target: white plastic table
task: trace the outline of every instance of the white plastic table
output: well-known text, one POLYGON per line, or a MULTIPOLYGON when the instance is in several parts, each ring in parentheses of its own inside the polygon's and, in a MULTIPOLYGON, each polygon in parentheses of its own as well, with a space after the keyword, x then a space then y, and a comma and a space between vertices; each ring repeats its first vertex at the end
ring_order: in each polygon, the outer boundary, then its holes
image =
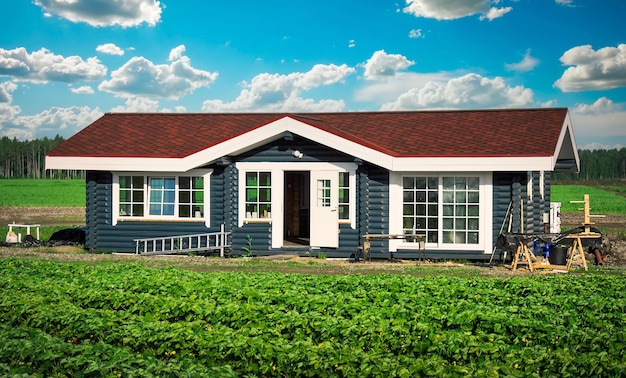
POLYGON ((13 227, 15 227, 19 230, 17 232, 18 238, 18 242, 21 243, 21 236, 22 238, 21 228, 26 228, 26 235, 30 235, 31 233, 31 227, 35 228, 36 230, 36 236, 38 240, 40 236, 40 224, 34 224, 14 223, 10 223, 12 224, 8 224, 9 229, 8 233, 12 232, 13 227))

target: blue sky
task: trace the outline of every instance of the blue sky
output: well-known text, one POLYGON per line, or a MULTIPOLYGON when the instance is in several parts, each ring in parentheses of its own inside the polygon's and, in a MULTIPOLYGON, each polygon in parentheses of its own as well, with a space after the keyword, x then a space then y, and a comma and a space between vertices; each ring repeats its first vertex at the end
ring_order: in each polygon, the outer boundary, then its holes
POLYGON ((626 146, 626 28, 623 24, 626 8, 624 0, 479 0, 333 1, 297 2, 284 0, 223 2, 180 0, 14 0, 0 3, 0 22, 6 31, 0 34, 0 135, 24 140, 59 135, 68 138, 106 112, 305 112, 553 107, 569 107, 579 149, 618 148, 626 146))

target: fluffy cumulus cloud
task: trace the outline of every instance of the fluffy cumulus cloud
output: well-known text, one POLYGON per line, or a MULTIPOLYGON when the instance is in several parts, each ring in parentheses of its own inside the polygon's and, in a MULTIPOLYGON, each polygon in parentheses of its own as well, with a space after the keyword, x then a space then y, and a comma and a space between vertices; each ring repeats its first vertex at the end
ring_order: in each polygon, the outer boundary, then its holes
POLYGON ((615 103, 606 97, 602 97, 591 104, 578 104, 571 110, 571 118, 579 148, 586 149, 597 149, 601 148, 608 149, 624 147, 624 142, 616 144, 616 141, 624 141, 623 132, 626 128, 626 112, 624 109, 624 105, 615 103), (591 143, 584 143, 592 140, 597 142, 591 143))
POLYGON ((17 85, 13 82, 9 81, 7 82, 0 83, 0 104, 3 103, 11 103, 12 101, 12 97, 11 93, 17 89, 17 85))
POLYGON ((105 44, 99 45, 96 47, 96 51, 111 55, 120 55, 118 56, 124 55, 124 50, 116 45, 112 43, 107 43, 105 44))
POLYGON ((100 80, 105 77, 107 70, 106 66, 102 65, 98 59, 94 57, 84 60, 78 56, 73 56, 65 57, 55 54, 44 48, 30 53, 24 47, 21 47, 10 50, 0 48, 0 76, 10 76, 15 80, 28 81, 38 83, 46 83, 50 81, 70 82, 100 80))
POLYGON ((193 68, 188 57, 183 55, 186 48, 182 45, 171 50, 169 57, 171 64, 156 64, 143 57, 133 57, 121 67, 111 73, 111 79, 104 81, 98 86, 99 90, 108 92, 120 97, 132 97, 136 96, 143 97, 178 99, 202 87, 207 87, 215 81, 219 74, 193 68))
POLYGON ((79 94, 93 94, 94 92, 93 88, 89 86, 83 86, 76 88, 72 88, 70 89, 72 93, 79 94))
POLYGON ((566 66, 571 66, 566 69, 561 78, 556 81, 554 85, 565 92, 572 92, 590 90, 598 90, 609 89, 626 86, 626 44, 621 44, 616 47, 606 47, 595 50, 589 45, 577 46, 567 51, 561 56, 560 61, 566 66))
POLYGON ((509 86, 500 76, 490 79, 474 73, 470 73, 460 77, 453 78, 445 82, 432 81, 419 88, 413 88, 402 94, 394 101, 383 105, 381 110, 405 110, 431 108, 441 108, 448 109, 481 107, 497 108, 524 107, 533 103, 533 91, 522 86, 509 86))
POLYGON ((224 102, 220 100, 208 100, 203 103, 202 110, 211 112, 226 111, 341 111, 345 106, 344 101, 327 99, 318 101, 302 98, 302 93, 321 86, 326 86, 341 82, 348 76, 356 71, 344 64, 339 66, 333 64, 327 65, 317 64, 309 72, 297 72, 286 75, 263 73, 254 77, 250 83, 243 82, 244 88, 236 99, 232 102, 224 102))
POLYGON ((513 9, 510 7, 495 7, 501 0, 406 0, 407 6, 402 10, 406 13, 411 14, 417 17, 431 18, 439 20, 453 20, 479 14, 481 20, 492 20, 501 17, 513 9))
POLYGON ((58 134, 64 135, 68 137, 72 135, 97 119, 103 115, 99 108, 93 109, 87 106, 74 106, 67 108, 54 107, 33 115, 17 116, 5 126, 8 135, 15 135, 23 139, 29 139, 58 134))
POLYGON ((131 97, 126 100, 125 105, 121 106, 115 107, 110 112, 158 112, 159 103, 158 101, 150 99, 143 97, 131 97))
POLYGON ((160 2, 156 0, 35 0, 35 4, 41 7, 47 15, 56 15, 75 23, 83 22, 96 27, 103 27, 117 25, 124 27, 132 27, 145 23, 151 26, 155 25, 160 21, 162 9, 160 2))
POLYGON ((531 52, 529 48, 525 54, 522 60, 517 63, 505 64, 505 68, 510 71, 525 72, 533 70, 539 63, 538 59, 531 56, 531 52))
POLYGON ((399 54, 388 54, 383 50, 379 50, 374 53, 371 58, 361 65, 365 68, 364 76, 366 79, 373 80, 381 78, 394 76, 399 70, 405 69, 415 64, 415 62, 409 60, 405 57, 399 54))

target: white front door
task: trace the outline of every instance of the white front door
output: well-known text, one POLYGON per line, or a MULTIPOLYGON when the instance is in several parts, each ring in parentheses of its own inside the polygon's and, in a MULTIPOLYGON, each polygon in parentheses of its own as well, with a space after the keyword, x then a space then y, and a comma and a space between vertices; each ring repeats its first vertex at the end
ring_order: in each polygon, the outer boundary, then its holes
POLYGON ((322 247, 337 248, 339 236, 338 219, 338 171, 327 170, 319 171, 311 171, 310 177, 311 189, 310 193, 311 197, 310 208, 310 247, 322 247))

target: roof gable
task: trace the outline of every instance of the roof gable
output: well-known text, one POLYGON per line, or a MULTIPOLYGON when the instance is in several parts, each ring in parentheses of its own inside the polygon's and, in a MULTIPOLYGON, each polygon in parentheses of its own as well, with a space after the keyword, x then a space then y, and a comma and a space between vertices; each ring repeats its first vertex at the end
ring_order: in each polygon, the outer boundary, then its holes
POLYGON ((393 160, 440 159, 538 158, 545 157, 551 159, 553 169, 559 156, 575 157, 577 167, 577 153, 566 108, 540 109, 388 112, 325 113, 310 113, 298 114, 276 113, 191 114, 167 113, 106 114, 50 152, 48 156, 54 161, 56 157, 156 159, 188 159, 191 168, 196 164, 205 164, 225 155, 235 155, 282 136, 283 132, 288 131, 351 154, 362 159, 393 169, 393 160), (557 149, 566 148, 566 153, 557 149))

